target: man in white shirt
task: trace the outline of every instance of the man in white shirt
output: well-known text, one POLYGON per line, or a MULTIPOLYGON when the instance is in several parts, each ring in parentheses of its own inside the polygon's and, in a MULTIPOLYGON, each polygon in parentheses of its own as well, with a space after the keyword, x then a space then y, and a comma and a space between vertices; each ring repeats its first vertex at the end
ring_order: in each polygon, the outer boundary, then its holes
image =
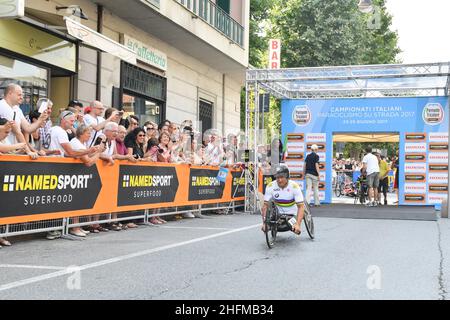
POLYGON ((369 190, 369 200, 365 205, 371 207, 376 206, 379 204, 374 200, 378 198, 379 174, 380 170, 379 166, 378 159, 372 152, 372 148, 373 147, 369 146, 365 149, 367 154, 364 157, 362 161, 363 165, 363 169, 366 170, 367 176, 367 183, 369 190))
POLYGON ((207 146, 205 152, 206 153, 207 165, 218 166, 222 163, 224 157, 224 153, 222 145, 219 134, 215 131, 211 131, 210 141, 207 146))
POLYGON ((67 130, 73 127, 73 123, 75 122, 75 114, 70 111, 63 111, 60 115, 60 125, 52 127, 50 133, 51 139, 50 146, 50 150, 60 150, 60 157, 71 157, 75 158, 95 153, 100 147, 91 147, 84 150, 74 150, 71 145, 68 137, 67 130))
MULTIPOLYGON (((7 119, 7 120, 16 122, 17 127, 30 134, 40 128, 43 123, 47 120, 48 116, 47 111, 41 113, 41 114, 37 121, 31 124, 27 121, 22 111, 19 106, 23 101, 23 92, 21 87, 16 84, 10 84, 5 88, 4 97, 0 102, 0 117, 7 119)), ((10 144, 26 143, 23 133, 19 132, 16 134, 10 133, 7 138, 10 144)), ((32 152, 27 145, 25 151, 32 159, 36 159, 39 155, 35 152, 32 152)))
POLYGON ((91 137, 87 144, 88 148, 93 146, 98 136, 102 134, 102 131, 107 123, 112 121, 118 123, 121 117, 118 111, 113 112, 109 118, 105 120, 101 115, 105 112, 105 108, 100 101, 93 101, 90 105, 91 109, 90 113, 84 116, 84 120, 85 124, 93 129, 91 135, 91 137))

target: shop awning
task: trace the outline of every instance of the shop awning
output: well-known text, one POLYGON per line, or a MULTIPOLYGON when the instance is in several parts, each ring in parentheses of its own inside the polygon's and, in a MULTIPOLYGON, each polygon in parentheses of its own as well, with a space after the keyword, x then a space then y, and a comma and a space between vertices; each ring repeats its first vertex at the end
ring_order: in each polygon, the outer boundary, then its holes
POLYGON ((95 48, 111 54, 131 64, 136 65, 136 54, 131 50, 117 42, 83 25, 82 24, 67 17, 63 18, 66 22, 68 33, 74 37, 95 48))

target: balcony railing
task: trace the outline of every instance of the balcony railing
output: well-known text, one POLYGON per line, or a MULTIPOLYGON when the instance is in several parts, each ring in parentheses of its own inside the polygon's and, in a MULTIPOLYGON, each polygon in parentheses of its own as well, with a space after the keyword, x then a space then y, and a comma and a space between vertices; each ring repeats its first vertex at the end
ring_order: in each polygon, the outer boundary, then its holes
POLYGON ((175 0, 184 6, 196 15, 212 26, 232 41, 242 47, 244 46, 244 28, 228 14, 223 10, 215 4, 209 0, 175 0))

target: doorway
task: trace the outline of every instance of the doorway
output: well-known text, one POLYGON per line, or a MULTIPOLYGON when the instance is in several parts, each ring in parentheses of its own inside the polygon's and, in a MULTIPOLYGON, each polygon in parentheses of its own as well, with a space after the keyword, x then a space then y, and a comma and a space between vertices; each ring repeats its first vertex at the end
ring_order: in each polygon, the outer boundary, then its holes
POLYGON ((333 133, 332 168, 332 203, 363 205, 368 201, 368 191, 362 163, 366 147, 371 146, 374 153, 380 154, 381 160, 380 167, 381 173, 385 177, 384 184, 380 179, 380 185, 384 185, 379 188, 380 196, 378 199, 382 205, 398 205, 398 193, 395 187, 395 182, 398 181, 398 169, 401 165, 398 156, 400 137, 399 132, 357 133, 354 132, 350 133, 340 132, 338 133, 333 133))

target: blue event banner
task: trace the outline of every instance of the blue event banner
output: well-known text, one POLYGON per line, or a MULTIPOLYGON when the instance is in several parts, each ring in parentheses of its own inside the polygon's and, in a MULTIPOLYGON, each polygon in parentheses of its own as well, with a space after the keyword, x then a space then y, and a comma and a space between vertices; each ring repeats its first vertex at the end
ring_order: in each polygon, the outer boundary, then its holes
MULTIPOLYGON (((428 173, 428 167, 434 163, 445 164, 449 160, 427 146, 435 144, 433 138, 439 143, 448 144, 448 97, 419 97, 415 98, 361 98, 318 100, 282 100, 282 129, 283 141, 288 142, 288 135, 301 134, 305 136, 305 146, 299 146, 298 142, 288 143, 288 155, 290 145, 299 150, 304 149, 303 159, 310 152, 309 144, 319 142, 323 143, 324 152, 320 155, 325 166, 324 181, 326 187, 324 191, 324 203, 331 203, 332 197, 332 170, 333 148, 333 135, 339 133, 397 133, 399 137, 399 194, 400 204, 418 205, 423 204, 438 204, 430 200, 429 191, 433 189, 428 180, 435 178, 441 185, 447 177, 442 177, 443 173, 428 173), (405 181, 405 170, 414 172, 414 168, 427 169, 418 173, 425 175, 426 181, 419 181, 414 184, 409 181, 405 181), (425 133, 423 141, 407 141, 409 133, 425 133), (414 190, 418 190, 423 196, 421 201, 412 201, 415 197, 409 197, 414 190), (423 155, 423 165, 410 165, 415 163, 413 156, 423 155), (317 133, 324 137, 320 140, 313 140, 317 133), (442 132, 445 141, 441 141, 442 137, 435 136, 442 132)), ((432 199, 436 199, 437 194, 433 193, 432 199)), ((413 175, 406 178, 414 178, 413 175)))

